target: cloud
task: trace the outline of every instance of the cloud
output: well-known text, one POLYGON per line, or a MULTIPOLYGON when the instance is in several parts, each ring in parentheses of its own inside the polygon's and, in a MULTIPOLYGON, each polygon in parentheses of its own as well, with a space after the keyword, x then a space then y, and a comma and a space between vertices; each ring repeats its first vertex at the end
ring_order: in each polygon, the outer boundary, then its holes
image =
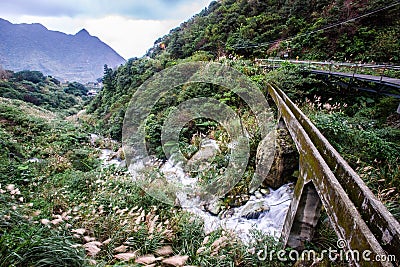
POLYGON ((79 17, 101 17, 107 15, 117 15, 124 16, 136 19, 163 20, 170 19, 188 19, 188 14, 181 11, 191 10, 193 14, 199 11, 210 3, 210 0, 200 0, 196 1, 186 0, 109 0, 71 0, 65 1, 43 0, 2 0, 0 14, 21 14, 35 16, 47 16, 52 17, 56 16, 79 17))
POLYGON ((73 16, 79 14, 79 7, 75 1, 62 1, 40 0, 27 1, 21 0, 2 0, 0 14, 4 16, 5 15, 20 15, 43 16, 73 16))
POLYGON ((87 20, 85 26, 88 31, 93 35, 99 36, 103 36, 102 40, 108 44, 122 55, 123 57, 127 59, 131 57, 144 55, 149 48, 153 46, 155 40, 160 37, 168 33, 170 29, 179 25, 179 21, 175 20, 138 20, 128 19, 124 17, 109 16, 100 19, 92 20, 87 20), (107 35, 102 34, 107 31, 107 35))

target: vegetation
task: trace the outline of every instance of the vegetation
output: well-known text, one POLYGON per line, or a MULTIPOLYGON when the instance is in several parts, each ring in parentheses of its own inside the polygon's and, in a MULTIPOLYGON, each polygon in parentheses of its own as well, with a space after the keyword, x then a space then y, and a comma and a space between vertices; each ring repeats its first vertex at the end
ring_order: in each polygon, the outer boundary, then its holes
MULTIPOLYGON (((204 221, 178 207, 163 204, 147 195, 131 178, 125 169, 107 165, 99 160, 100 149, 108 148, 116 154, 120 146, 124 116, 129 102, 139 86, 156 73, 180 63, 202 61, 215 61, 231 66, 262 86, 269 82, 277 84, 296 102, 399 221, 400 217, 400 168, 398 164, 400 152, 400 116, 395 113, 398 103, 396 99, 340 87, 327 83, 286 62, 281 68, 266 72, 248 60, 256 57, 283 56, 286 52, 291 57, 325 60, 344 60, 398 62, 399 34, 399 5, 322 31, 318 29, 372 12, 391 4, 380 0, 368 1, 266 1, 223 0, 212 2, 208 8, 158 40, 148 52, 148 57, 130 59, 127 63, 114 70, 104 65, 103 89, 93 99, 86 97, 87 87, 75 82, 61 85, 59 81, 36 71, 23 71, 15 73, 0 69, 0 266, 119 266, 126 263, 132 266, 143 266, 136 259, 146 255, 160 256, 163 250, 168 250, 168 256, 176 255, 187 256, 186 264, 202 266, 288 266, 287 262, 261 260, 256 254, 266 246, 279 251, 283 245, 253 228, 249 243, 245 244, 230 232, 221 230, 204 234, 204 221), (98 140, 91 139, 90 132, 99 134, 98 140)), ((224 201, 227 206, 236 195, 248 194, 247 186, 254 172, 256 150, 260 139, 259 130, 254 116, 245 103, 231 90, 210 84, 191 84, 177 87, 154 106, 146 122, 146 144, 150 153, 160 159, 166 159, 160 143, 161 129, 166 118, 181 103, 195 97, 212 97, 228 105, 241 116, 243 124, 249 129, 250 147, 250 160, 243 179, 224 201)), ((200 175, 206 184, 225 168, 229 159, 229 136, 219 123, 206 119, 196 119, 186 124, 180 133, 179 145, 184 155, 190 157, 197 152, 204 136, 219 142, 221 149, 210 163, 212 167, 200 175)), ((318 226, 316 238, 306 246, 317 250, 333 244, 336 238, 324 213, 318 226)))
POLYGON ((234 264, 238 266, 251 266, 256 263, 260 266, 283 266, 275 259, 272 263, 259 260, 254 250, 266 246, 279 246, 278 242, 258 232, 256 241, 247 245, 235 239, 231 233, 219 231, 206 235, 203 230, 203 222, 191 214, 159 202, 146 194, 123 170, 101 164, 98 158, 98 147, 114 149, 114 143, 104 138, 91 143, 86 127, 93 122, 91 116, 81 114, 72 121, 65 121, 63 113, 53 112, 24 101, 14 99, 0 98, 0 152, 0 266, 59 266, 118 265, 129 262, 133 263, 138 257, 157 253, 161 249, 171 247, 170 255, 188 255, 187 264, 198 264, 208 266, 226 266, 234 264))
POLYGON ((77 113, 84 104, 87 99, 86 94, 88 90, 81 84, 76 82, 68 83, 65 89, 58 80, 50 76, 46 77, 39 71, 21 71, 16 73, 9 71, 3 71, 3 77, 0 81, 0 97, 12 99, 17 99, 54 111, 62 111, 66 114, 72 114, 77 113))
POLYGON ((388 208, 399 221, 400 219, 400 193, 399 189, 400 173, 400 167, 398 163, 400 155, 400 130, 399 125, 400 115, 395 112, 399 104, 398 99, 355 90, 351 88, 347 89, 330 85, 318 80, 312 75, 308 75, 296 66, 288 64, 281 69, 269 72, 265 78, 265 82, 274 82, 284 89, 292 100, 296 102, 322 133, 335 148, 349 163, 358 173, 375 194, 388 208))
POLYGON ((274 0, 268 1, 224 0, 212 2, 208 7, 188 21, 183 23, 179 27, 174 29, 167 35, 157 40, 153 48, 149 50, 148 55, 154 58, 165 51, 169 53, 172 58, 186 58, 199 51, 206 51, 216 57, 227 56, 243 56, 247 58, 278 56, 286 54, 292 58, 328 60, 345 61, 350 60, 355 61, 398 62, 399 32, 400 25, 398 20, 400 5, 381 10, 397 1, 306 1, 300 0, 282 1, 274 0), (373 13, 367 16, 362 15, 373 13))

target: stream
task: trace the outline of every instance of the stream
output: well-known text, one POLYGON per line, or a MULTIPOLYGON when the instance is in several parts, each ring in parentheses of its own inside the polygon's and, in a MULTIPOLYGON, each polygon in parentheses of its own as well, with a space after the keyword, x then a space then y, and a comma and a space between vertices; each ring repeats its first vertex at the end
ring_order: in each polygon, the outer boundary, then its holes
MULTIPOLYGON (((203 205, 199 203, 197 199, 190 198, 185 194, 176 194, 183 209, 195 214, 203 220, 206 234, 221 228, 225 230, 233 231, 243 242, 248 242, 250 238, 249 233, 251 229, 261 230, 264 233, 279 238, 293 195, 293 184, 286 184, 275 190, 269 188, 263 190, 264 194, 261 194, 259 190, 248 196, 249 200, 244 205, 227 209, 222 208, 220 211, 213 213, 203 205)), ((171 184, 179 181, 180 184, 190 185, 196 182, 181 168, 181 164, 175 164, 170 160, 160 164, 159 160, 153 164, 159 166, 159 170, 171 184)), ((117 167, 126 168, 125 161, 117 157, 115 152, 110 149, 101 149, 99 158, 103 161, 103 166, 114 165, 117 167)), ((140 172, 146 164, 137 161, 134 165, 129 166, 129 171, 134 178, 136 173, 140 172)))
MULTIPOLYGON (((217 215, 212 214, 201 205, 199 205, 198 200, 190 198, 183 194, 177 196, 184 209, 194 214, 203 219, 206 234, 207 234, 220 228, 233 231, 241 240, 245 242, 249 241, 249 233, 250 229, 257 229, 266 234, 279 238, 288 210, 290 204, 293 197, 293 184, 288 183, 275 190, 269 188, 269 193, 262 195, 258 190, 252 194, 246 204, 242 206, 229 209, 221 212, 217 215), (260 209, 260 207, 265 207, 265 210, 260 209)), ((159 170, 167 177, 167 180, 178 180, 185 185, 191 182, 184 182, 187 180, 193 181, 193 178, 189 177, 178 164, 173 165, 171 161, 167 161, 159 170), (171 176, 177 176, 172 179, 171 176)))

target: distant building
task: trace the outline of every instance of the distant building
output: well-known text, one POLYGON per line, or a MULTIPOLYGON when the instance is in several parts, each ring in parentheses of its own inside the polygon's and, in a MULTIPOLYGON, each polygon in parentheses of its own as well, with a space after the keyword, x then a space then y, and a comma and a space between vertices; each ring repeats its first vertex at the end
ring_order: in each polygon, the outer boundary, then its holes
POLYGON ((87 82, 85 85, 85 87, 91 88, 95 88, 100 89, 102 87, 102 83, 96 82, 87 82))
POLYGON ((97 95, 98 92, 95 90, 92 89, 87 92, 87 96, 93 96, 97 95))

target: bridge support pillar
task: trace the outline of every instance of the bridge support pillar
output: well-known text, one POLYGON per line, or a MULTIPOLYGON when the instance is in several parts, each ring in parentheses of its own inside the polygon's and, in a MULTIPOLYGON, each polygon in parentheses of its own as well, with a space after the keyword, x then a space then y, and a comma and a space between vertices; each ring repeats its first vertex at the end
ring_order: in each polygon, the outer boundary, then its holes
POLYGON ((310 241, 313 237, 315 228, 317 224, 320 215, 321 205, 321 201, 315 188, 312 182, 310 182, 304 186, 303 191, 298 207, 291 229, 290 233, 288 238, 287 245, 291 247, 299 250, 303 250, 305 241, 310 241))
POLYGON ((318 222, 322 205, 322 203, 316 190, 313 183, 311 181, 310 172, 310 168, 307 168, 307 164, 300 156, 300 176, 296 184, 294 192, 294 197, 290 206, 289 209, 282 232, 282 238, 285 245, 298 250, 303 250, 305 241, 310 241, 313 237, 315 228, 318 222))

